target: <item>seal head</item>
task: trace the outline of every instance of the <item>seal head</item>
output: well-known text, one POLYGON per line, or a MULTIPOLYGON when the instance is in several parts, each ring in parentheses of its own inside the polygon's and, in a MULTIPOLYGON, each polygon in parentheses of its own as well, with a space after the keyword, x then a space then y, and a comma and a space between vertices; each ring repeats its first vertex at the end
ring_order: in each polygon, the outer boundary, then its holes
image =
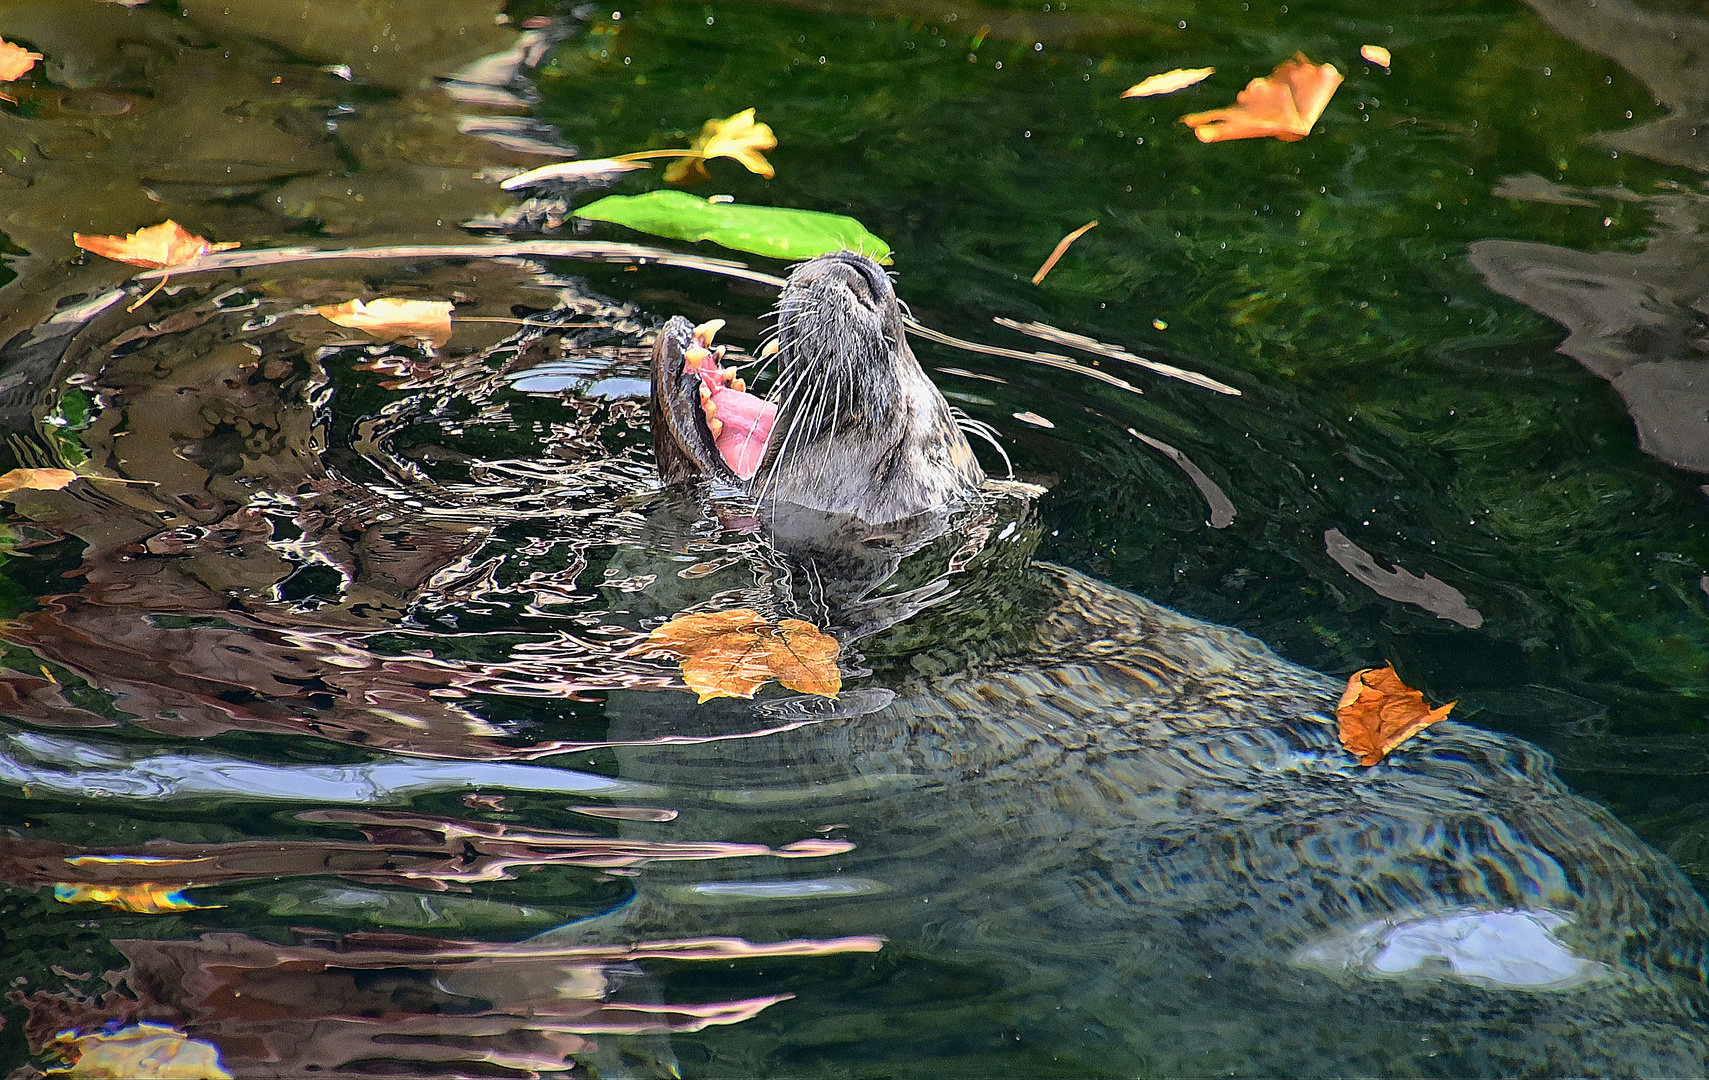
POLYGON ((659 471, 667 483, 705 475, 744 485, 763 505, 776 502, 883 524, 946 508, 972 498, 985 478, 945 399, 920 368, 905 339, 900 306, 888 276, 873 260, 846 250, 814 259, 793 269, 776 305, 776 351, 780 372, 767 403, 746 392, 730 372, 703 358, 705 349, 686 319, 673 318, 659 334, 653 356, 653 424, 659 471))

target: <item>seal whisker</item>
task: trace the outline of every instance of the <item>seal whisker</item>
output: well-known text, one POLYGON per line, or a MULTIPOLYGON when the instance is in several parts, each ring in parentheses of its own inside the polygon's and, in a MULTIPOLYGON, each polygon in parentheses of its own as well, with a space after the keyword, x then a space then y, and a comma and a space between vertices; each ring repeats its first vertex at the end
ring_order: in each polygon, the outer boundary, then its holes
POLYGON ((966 433, 976 436, 990 444, 1004 461, 1009 480, 1015 478, 1011 459, 999 442, 997 429, 985 422, 974 418, 958 407, 951 406, 950 412, 956 426, 966 433))

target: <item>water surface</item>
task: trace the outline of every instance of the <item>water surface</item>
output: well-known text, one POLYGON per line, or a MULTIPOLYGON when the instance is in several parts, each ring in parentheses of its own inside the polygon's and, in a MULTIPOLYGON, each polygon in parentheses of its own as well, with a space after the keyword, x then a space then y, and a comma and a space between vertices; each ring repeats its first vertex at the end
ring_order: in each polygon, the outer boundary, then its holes
MULTIPOLYGON (((1109 896, 1074 893, 1107 836, 1073 821, 1041 857, 1040 795, 1018 782, 993 803, 950 796, 972 774, 950 745, 896 776, 845 768, 900 671, 949 676, 1031 612, 1015 562, 989 553, 957 602, 877 643, 835 707, 779 692, 697 706, 670 665, 629 651, 663 617, 763 594, 764 542, 656 491, 644 408, 648 335, 666 315, 728 319, 722 340, 756 350, 782 262, 667 242, 648 255, 567 245, 653 242, 619 228, 521 212, 499 179, 549 160, 684 145, 705 120, 754 106, 779 135, 770 181, 719 160, 697 194, 852 215, 893 246, 897 290, 926 327, 1001 349, 1069 352, 997 321, 1058 327, 1229 384, 1232 397, 1079 350, 1133 387, 919 338, 914 350, 954 403, 997 429, 1017 474, 1050 488, 1010 534, 1042 558, 1262 640, 1287 659, 1338 679, 1385 660, 1469 726, 1526 739, 1553 757, 1564 780, 1660 852, 1655 881, 1709 884, 1702 698, 1709 689, 1703 278, 1709 22, 1689 7, 1624 3, 1115 3, 786 3, 225 5, 0 6, 0 34, 48 57, 0 106, 1 414, 12 460, 134 480, 14 496, 5 525, 0 742, 7 1067, 37 1064, 42 1032, 186 1019, 239 1071, 517 1075, 575 1067, 609 1075, 1035 1075, 1623 1071, 1508 1036, 1526 1024, 1617 1022, 1558 994, 1343 983, 1230 955, 1167 954, 1109 896), (71 233, 123 233, 167 218, 249 250, 556 240, 527 257, 286 261, 182 278, 133 315, 108 296, 130 269, 77 253, 71 233), (1347 78, 1308 139, 1201 145, 1176 118, 1216 105, 1299 49, 1347 78), (457 316, 555 322, 520 341, 514 324, 465 322, 440 352, 371 343, 303 312, 361 294, 457 300, 457 316), (1450 1046, 1399 1018, 1340 1047, 1311 1041, 1356 1003, 1415 1004, 1435 992, 1487 1018, 1450 1046), (1120 90, 1159 70, 1200 65, 1218 76, 1172 97, 1122 101, 1120 90), (90 887, 154 883, 164 912, 123 911, 87 898, 90 887), (1098 220, 1038 286, 1028 280, 1060 238, 1098 220), (1392 595, 1391 566, 1457 591, 1392 595), (1392 71, 1358 59, 1367 42, 1392 50, 1392 71)), ((656 170, 622 178, 617 194, 661 187, 656 170)))

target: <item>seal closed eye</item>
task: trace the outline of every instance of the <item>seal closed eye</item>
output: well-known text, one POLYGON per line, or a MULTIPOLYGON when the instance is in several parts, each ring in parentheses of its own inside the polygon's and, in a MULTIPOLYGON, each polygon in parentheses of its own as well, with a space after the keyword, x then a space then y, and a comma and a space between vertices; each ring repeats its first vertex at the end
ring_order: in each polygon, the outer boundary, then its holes
POLYGON ((888 276, 873 260, 846 250, 814 259, 793 269, 777 303, 776 343, 780 374, 772 392, 775 416, 699 357, 688 320, 674 317, 659 334, 653 353, 654 440, 662 475, 668 482, 706 474, 747 485, 755 497, 884 524, 946 507, 973 496, 985 478, 945 399, 920 368, 905 339, 900 308, 888 276), (763 439, 763 457, 754 452, 754 440, 763 439))

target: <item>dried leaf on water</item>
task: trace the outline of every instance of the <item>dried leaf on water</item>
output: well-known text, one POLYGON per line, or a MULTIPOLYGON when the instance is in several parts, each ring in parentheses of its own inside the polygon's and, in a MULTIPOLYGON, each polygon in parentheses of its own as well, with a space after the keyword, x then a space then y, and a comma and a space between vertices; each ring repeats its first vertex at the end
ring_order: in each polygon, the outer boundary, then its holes
POLYGON ((738 161, 751 172, 769 179, 776 173, 761 152, 777 147, 777 141, 770 126, 756 121, 756 109, 749 108, 725 119, 708 120, 690 147, 698 156, 679 159, 667 168, 663 178, 670 183, 696 183, 710 178, 703 161, 726 156, 738 161))
POLYGON ((19 490, 61 490, 78 478, 78 474, 70 470, 51 468, 16 468, 0 475, 0 497, 19 490))
POLYGON ((239 242, 213 243, 184 229, 174 221, 169 220, 158 225, 142 229, 124 236, 98 236, 74 233, 74 243, 81 248, 110 259, 152 269, 164 269, 184 264, 206 254, 238 248, 239 242))
POLYGON ((43 55, 25 49, 13 43, 0 39, 0 82, 10 82, 19 79, 32 70, 37 61, 44 59, 43 55))
MULTIPOLYGON (((165 222, 124 236, 96 236, 74 233, 74 243, 79 247, 110 259, 155 270, 164 270, 191 262, 206 254, 229 250, 240 246, 239 242, 213 243, 184 229, 171 219, 165 222)), ((162 278, 152 289, 128 306, 127 311, 135 311, 165 287, 170 275, 162 278)))
POLYGON ((1390 664, 1380 669, 1363 669, 1352 676, 1337 708, 1340 740, 1347 751, 1360 756, 1362 766, 1376 765, 1397 747, 1430 725, 1446 717, 1455 702, 1431 710, 1418 690, 1405 686, 1390 664))
POLYGON ((1100 224, 1096 219, 1068 233, 1056 246, 1032 278, 1031 283, 1037 286, 1056 264, 1069 247, 1084 234, 1100 224))
POLYGON ((49 1075, 65 1076, 78 1080, 108 1080, 112 1078, 134 1078, 138 1080, 231 1080, 231 1074, 222 1066, 218 1048, 209 1043, 189 1038, 181 1031, 164 1024, 144 1022, 112 1032, 99 1031, 84 1035, 65 1032, 49 1047, 52 1051, 72 1061, 68 1068, 52 1070, 49 1075))
POLYGON ((1297 141, 1307 136, 1343 79, 1333 64, 1313 65, 1303 53, 1296 53, 1295 57, 1278 66, 1269 76, 1254 79, 1237 96, 1236 106, 1187 115, 1180 118, 1205 143, 1250 138, 1273 137, 1283 141, 1297 141))
POLYGON ((338 305, 321 306, 315 309, 319 314, 338 325, 362 331, 382 341, 390 341, 408 338, 425 341, 436 348, 445 344, 452 336, 451 316, 453 304, 449 302, 380 298, 366 302, 357 298, 338 305))
POLYGON ((1203 81, 1215 72, 1215 67, 1176 69, 1148 77, 1120 94, 1122 98, 1157 96, 1169 94, 1196 84, 1203 81))
POLYGON ((713 613, 692 613, 675 618, 654 630, 637 652, 666 651, 678 656, 686 686, 697 693, 701 702, 720 696, 749 698, 774 676, 788 689, 835 698, 842 687, 836 660, 840 648, 837 641, 803 620, 784 619, 775 624, 749 608, 713 613))
POLYGON ((1367 61, 1380 66, 1386 69, 1391 67, 1391 54, 1387 48, 1377 45, 1363 45, 1360 49, 1360 56, 1367 61))
POLYGON ((60 883, 53 886, 55 899, 65 903, 91 902, 141 914, 166 914, 222 906, 197 904, 183 896, 180 889, 149 883, 110 886, 79 883, 60 883))

